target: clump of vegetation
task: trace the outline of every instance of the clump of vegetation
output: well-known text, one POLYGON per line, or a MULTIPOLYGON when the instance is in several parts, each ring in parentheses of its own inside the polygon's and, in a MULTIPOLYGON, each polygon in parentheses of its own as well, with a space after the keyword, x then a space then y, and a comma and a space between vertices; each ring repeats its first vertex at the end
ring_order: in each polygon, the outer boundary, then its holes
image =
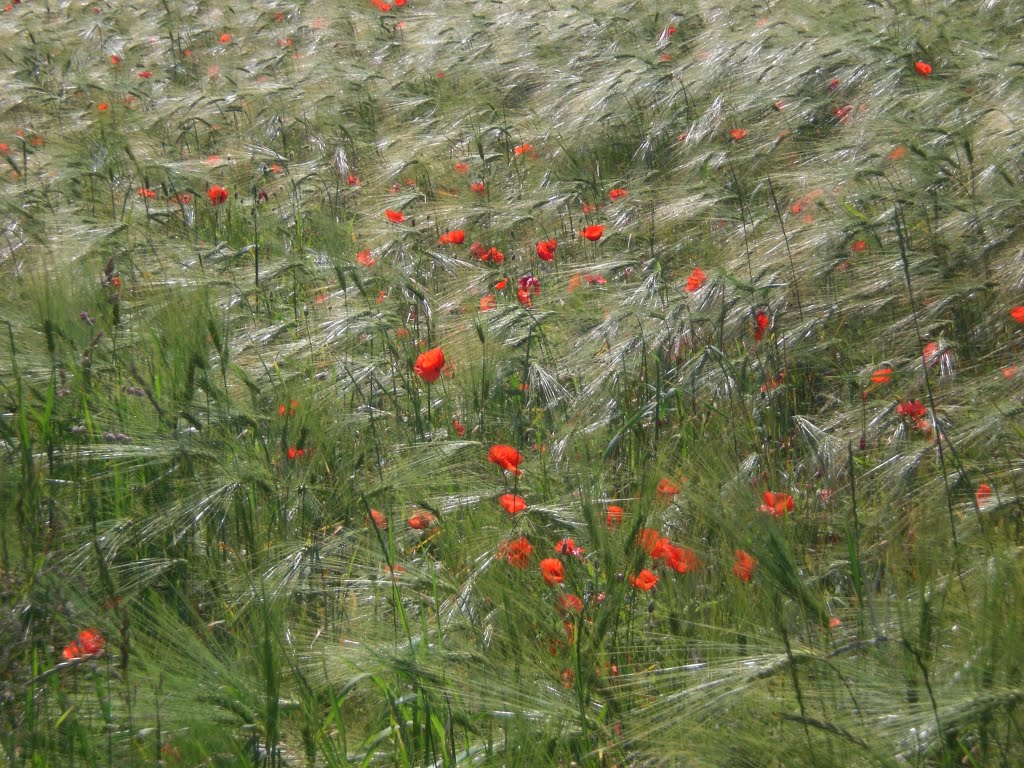
POLYGON ((728 4, 344 2, 274 3, 258 9, 171 1, 145 6, 11 4, 2 15, 0 294, 7 329, 0 353, 0 748, 8 765, 43 766, 1012 766, 1024 760, 1021 725, 1024 599, 1021 502, 1024 309, 1023 17, 1016 3, 728 4))

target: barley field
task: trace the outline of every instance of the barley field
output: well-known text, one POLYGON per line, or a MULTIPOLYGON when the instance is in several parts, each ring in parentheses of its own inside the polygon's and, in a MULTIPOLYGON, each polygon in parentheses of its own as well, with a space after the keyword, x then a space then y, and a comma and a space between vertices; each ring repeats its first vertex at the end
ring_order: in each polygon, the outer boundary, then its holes
POLYGON ((1024 24, 1018 0, 440 2, 419 0, 77 2, 24 0, 0 13, 0 629, 0 759, 13 768, 448 766, 695 768, 1008 767, 1024 765, 1024 24))

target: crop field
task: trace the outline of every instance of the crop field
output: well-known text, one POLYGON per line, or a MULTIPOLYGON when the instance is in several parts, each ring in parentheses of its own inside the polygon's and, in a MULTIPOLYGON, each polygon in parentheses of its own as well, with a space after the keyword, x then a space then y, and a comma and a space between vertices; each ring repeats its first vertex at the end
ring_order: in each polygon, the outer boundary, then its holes
POLYGON ((445 2, 425 0, 75 2, 24 0, 0 13, 0 763, 13 768, 456 766, 639 768, 1010 768, 1024 764, 1024 70, 1024 7, 1018 0, 445 2))

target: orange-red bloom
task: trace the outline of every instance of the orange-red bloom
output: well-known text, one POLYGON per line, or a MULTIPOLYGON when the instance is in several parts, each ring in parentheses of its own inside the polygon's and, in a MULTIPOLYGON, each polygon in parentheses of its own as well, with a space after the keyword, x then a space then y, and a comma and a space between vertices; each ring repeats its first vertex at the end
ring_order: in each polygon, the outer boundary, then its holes
POLYGON ((453 419, 453 428, 458 436, 460 437, 464 436, 466 427, 461 423, 457 417, 453 419))
POLYGON ((536 252, 539 258, 545 261, 552 261, 554 256, 557 245, 556 239, 552 239, 547 241, 541 241, 536 244, 536 252))
POLYGON ((565 577, 565 572, 563 564, 556 558, 547 558, 540 561, 540 569, 545 582, 550 586, 562 583, 565 577))
POLYGON ((376 262, 375 258, 371 255, 371 250, 363 250, 358 252, 356 258, 358 263, 366 267, 372 267, 376 262))
POLYGON ((606 525, 610 528, 614 528, 621 524, 624 516, 624 511, 622 507, 615 505, 609 505, 607 508, 606 525))
POLYGON ((218 185, 212 185, 209 189, 207 194, 212 205, 217 206, 225 202, 229 196, 229 192, 225 187, 218 185))
POLYGON ((99 654, 105 646, 105 641, 101 634, 94 629, 85 629, 80 632, 75 640, 68 644, 62 651, 62 656, 66 661, 93 656, 99 654))
POLYGON ((496 308, 496 300, 494 294, 488 294, 480 299, 479 307, 480 311, 488 311, 496 308))
POLYGON ((923 418, 927 413, 926 407, 917 400, 912 401, 907 401, 900 403, 897 407, 897 413, 901 416, 907 417, 915 420, 923 418))
POLYGON ((527 509, 527 505, 523 497, 513 494, 503 494, 498 500, 500 505, 509 515, 514 516, 527 509))
POLYGON ((512 472, 517 475, 523 474, 518 467, 523 459, 522 455, 514 447, 499 444, 491 447, 488 454, 488 461, 496 464, 504 470, 512 472))
POLYGON ((703 270, 696 266, 689 276, 686 283, 685 290, 692 293, 700 289, 705 284, 707 277, 703 270))
POLYGON ((436 523, 436 517, 426 510, 419 509, 414 511, 412 515, 408 518, 407 523, 410 527, 416 530, 426 530, 436 523))
POLYGON ((770 321, 768 316, 765 312, 758 310, 755 315, 755 322, 754 335, 755 341, 761 341, 764 337, 770 321))
POLYGON ((635 588, 644 591, 649 591, 658 583, 658 576, 647 569, 643 569, 635 576, 630 576, 630 582, 635 588))
POLYGON ((144 187, 137 190, 137 194, 142 197, 149 199, 153 199, 157 197, 157 192, 148 188, 144 187))
POLYGON ((441 370, 445 364, 445 358, 442 350, 438 347, 427 351, 419 355, 414 366, 414 372, 424 380, 430 382, 437 380, 440 375, 441 370))
POLYGON ((746 129, 740 128, 734 128, 729 131, 731 138, 735 141, 739 141, 746 137, 748 133, 746 129))
POLYGON ((604 230, 604 225, 590 225, 580 231, 580 235, 588 240, 593 242, 598 240, 602 237, 604 230))
POLYGON ((231 35, 227 33, 223 33, 219 39, 220 43, 225 44, 230 43, 232 39, 231 35))
POLYGON ((385 209, 385 215, 388 220, 394 223, 405 223, 405 217, 403 213, 399 211, 395 211, 390 209, 385 209))
POLYGON ((658 494, 669 496, 678 493, 680 489, 679 487, 666 478, 660 480, 656 490, 658 494))
POLYGON ((662 539, 658 531, 654 529, 645 528, 638 531, 637 536, 637 544, 649 554, 653 554, 658 547, 662 539))
POLYGON ((610 200, 615 201, 626 198, 628 194, 627 190, 619 188, 614 189, 610 190, 609 195, 610 200))
POLYGON ((778 493, 774 493, 770 491, 765 491, 762 496, 764 502, 758 510, 780 518, 787 512, 792 512, 794 508, 794 501, 792 496, 788 494, 778 493))
POLYGON ((461 174, 467 173, 469 169, 469 165, 464 162, 459 161, 454 164, 453 169, 457 172, 461 174))
POLYGON ((890 367, 881 367, 873 372, 870 378, 870 381, 877 384, 888 383, 894 370, 890 367))
POLYGON ((698 570, 700 562, 695 552, 688 548, 677 546, 665 539, 660 540, 652 556, 663 561, 666 565, 679 573, 684 574, 698 570))
POLYGON ((931 65, 925 62, 921 61, 917 61, 914 66, 917 73, 923 77, 927 77, 933 72, 931 65))
POLYGON ((525 143, 515 147, 514 152, 516 156, 520 156, 524 154, 530 154, 533 150, 533 146, 527 143, 525 143))
POLYGON ((109 110, 109 106, 107 102, 102 102, 97 105, 97 109, 102 112, 107 111, 109 110))
POLYGON ((856 240, 851 246, 851 250, 854 252, 862 252, 867 250, 867 244, 865 240, 856 240))
POLYGON ((1024 323, 1024 306, 1016 306, 1011 309, 1009 313, 1014 320, 1019 323, 1024 323))
POLYGON ((734 554, 735 558, 735 562, 733 568, 734 575, 745 582, 749 582, 753 574, 756 562, 754 558, 743 550, 735 550, 734 554))
POLYGON ((484 182, 480 181, 475 182, 471 183, 470 188, 474 193, 480 194, 484 193, 486 188, 484 182))
POLYGON ((583 602, 576 594, 567 594, 560 597, 556 607, 559 613, 579 612, 583 612, 583 602))
POLYGON ((462 244, 465 239, 465 234, 464 230, 455 230, 444 233, 438 239, 439 244, 462 244))
POLYGON ((501 544, 498 549, 498 556, 505 559, 511 566, 521 569, 527 568, 533 548, 525 536, 501 544))
POLYGON ((573 538, 565 538, 556 543, 554 548, 556 553, 564 555, 581 557, 585 552, 584 548, 577 546, 573 538))
POLYGON ((979 507, 985 504, 985 503, 992 495, 992 487, 985 483, 980 483, 977 489, 975 499, 976 503, 979 507))

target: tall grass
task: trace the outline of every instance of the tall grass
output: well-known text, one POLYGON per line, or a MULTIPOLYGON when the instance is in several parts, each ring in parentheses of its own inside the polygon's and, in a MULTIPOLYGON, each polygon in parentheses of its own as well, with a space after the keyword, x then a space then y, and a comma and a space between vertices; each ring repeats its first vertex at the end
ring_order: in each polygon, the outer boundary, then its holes
POLYGON ((1024 236, 1021 229, 1024 15, 1016 2, 543 3, 275 3, 259 8, 171 1, 137 5, 12 4, 0 17, 2 175, 0 418, 0 750, 9 766, 587 765, 592 766, 1012 766, 1023 760, 1022 699, 1021 357, 1024 236), (435 380, 416 374, 418 355, 439 346, 447 364, 435 380), (495 444, 521 452, 521 475, 487 460, 495 444), (540 561, 559 560, 565 580, 547 585, 540 561), (102 649, 70 646, 86 628, 103 636, 102 649), (506 513, 503 495, 522 496, 526 511, 506 513), (553 261, 539 259, 537 242, 557 240, 553 261))

